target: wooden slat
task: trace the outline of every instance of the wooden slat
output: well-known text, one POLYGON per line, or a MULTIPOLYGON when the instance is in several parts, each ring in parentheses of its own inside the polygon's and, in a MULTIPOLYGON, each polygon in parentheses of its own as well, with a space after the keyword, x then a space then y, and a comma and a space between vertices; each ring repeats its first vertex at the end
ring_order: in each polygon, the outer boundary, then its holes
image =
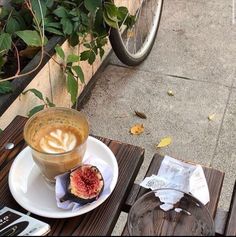
MULTIPOLYGON (((203 167, 203 168, 208 185, 210 196, 210 202, 206 205, 212 217, 215 217, 216 212, 222 186, 224 177, 224 173, 220 171, 211 168, 205 167, 203 167)), ((155 154, 149 166, 147 173, 146 173, 145 177, 151 176, 153 174, 157 174, 160 167, 162 161, 164 157, 158 154, 155 154)), ((128 210, 133 205, 135 200, 134 197, 136 197, 136 199, 140 197, 144 194, 150 190, 148 190, 140 187, 138 190, 137 187, 135 189, 134 187, 135 193, 129 194, 129 196, 126 201, 126 210, 128 210)), ((122 235, 128 235, 127 224, 126 225, 122 235)))
POLYGON ((130 192, 126 200, 122 210, 123 212, 127 212, 128 213, 132 205, 133 205, 137 198, 139 190, 140 190, 140 186, 138 184, 134 183, 133 187, 132 187, 130 192))
POLYGON ((221 236, 224 235, 225 229, 228 213, 227 211, 221 209, 217 209, 217 210, 214 221, 215 221, 215 231, 217 235, 217 236, 221 236))
MULTIPOLYGON (((131 145, 122 143, 117 141, 113 141, 109 139, 100 137, 96 137, 110 147, 117 159, 119 168, 119 175, 117 184, 112 194, 102 205, 90 212, 84 215, 72 218, 64 219, 53 219, 45 218, 34 215, 31 215, 50 224, 51 228, 49 235, 57 236, 62 235, 110 235, 116 223, 125 201, 139 170, 144 158, 144 149, 131 145)), ((0 154, 1 167, 0 178, 0 196, 2 204, 6 205, 19 211, 27 212, 17 204, 10 193, 8 186, 8 174, 11 164, 16 156, 25 145, 22 134, 24 125, 27 120, 25 117, 18 116, 4 131, 0 136, 0 148, 2 152, 0 154), (16 144, 15 148, 10 151, 5 151, 4 145, 8 142, 12 142, 16 144)))
POLYGON ((225 234, 227 236, 236 236, 236 181, 235 183, 233 193, 230 206, 227 222, 225 234))
POLYGON ((214 219, 217 208, 219 200, 222 187, 224 178, 224 173, 218 170, 213 169, 211 168, 203 167, 203 168, 208 185, 210 196, 210 201, 206 206, 214 219))
POLYGON ((17 116, 12 123, 10 123, 6 129, 0 134, 0 195, 1 205, 5 205, 18 210, 25 213, 26 211, 18 205, 10 194, 9 186, 8 185, 8 173, 12 163, 17 154, 21 151, 25 144, 23 138, 23 129, 25 122, 26 124, 27 119, 20 116, 17 116), (15 144, 15 145, 14 149, 10 150, 5 149, 5 145, 9 142, 15 144))

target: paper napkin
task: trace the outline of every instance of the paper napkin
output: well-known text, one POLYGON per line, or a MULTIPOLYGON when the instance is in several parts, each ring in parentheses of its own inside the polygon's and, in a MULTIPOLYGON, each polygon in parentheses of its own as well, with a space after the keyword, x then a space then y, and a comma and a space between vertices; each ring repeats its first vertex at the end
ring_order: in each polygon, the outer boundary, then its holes
MULTIPOLYGON (((157 175, 152 175, 151 177, 147 177, 139 184, 145 188, 149 188, 153 190, 163 188, 170 188, 179 190, 190 194, 199 200, 205 205, 210 201, 210 198, 208 186, 206 180, 203 169, 200 165, 194 165, 183 162, 168 156, 165 156, 163 160, 157 175)), ((171 201, 171 203, 176 203, 182 198, 181 194, 180 196, 168 197, 171 201)))

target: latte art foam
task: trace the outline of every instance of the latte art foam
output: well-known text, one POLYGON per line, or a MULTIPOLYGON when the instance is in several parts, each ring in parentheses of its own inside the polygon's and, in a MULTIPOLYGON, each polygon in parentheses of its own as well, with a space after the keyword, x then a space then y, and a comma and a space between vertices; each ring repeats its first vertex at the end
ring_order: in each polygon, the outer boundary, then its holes
POLYGON ((48 134, 41 138, 39 145, 42 151, 48 153, 62 153, 70 151, 74 149, 77 143, 77 140, 75 134, 74 134, 70 131, 64 131, 60 129, 55 129, 57 130, 52 131, 48 134))

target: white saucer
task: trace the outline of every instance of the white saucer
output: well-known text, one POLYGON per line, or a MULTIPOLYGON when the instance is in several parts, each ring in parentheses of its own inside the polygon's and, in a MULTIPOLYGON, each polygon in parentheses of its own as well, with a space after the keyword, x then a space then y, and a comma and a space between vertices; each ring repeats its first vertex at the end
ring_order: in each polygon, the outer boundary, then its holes
MULTIPOLYGON (((54 186, 51 186, 44 181, 37 166, 34 162, 31 155, 31 151, 29 147, 27 147, 21 151, 15 159, 11 167, 9 174, 9 187, 12 194, 16 201, 24 208, 30 212, 44 217, 55 218, 66 218, 81 215, 90 211, 94 209, 103 203, 108 197, 108 196, 98 198, 96 201, 88 205, 83 206, 77 211, 73 212, 70 210, 66 210, 58 208, 56 204, 54 186)), ((117 161, 112 151, 102 142, 95 138, 89 136, 87 143, 87 149, 85 155, 87 157, 94 154, 97 159, 101 159, 105 161, 111 167, 113 175, 112 180, 110 186, 111 194, 115 187, 117 182, 118 176, 118 166, 117 161)))

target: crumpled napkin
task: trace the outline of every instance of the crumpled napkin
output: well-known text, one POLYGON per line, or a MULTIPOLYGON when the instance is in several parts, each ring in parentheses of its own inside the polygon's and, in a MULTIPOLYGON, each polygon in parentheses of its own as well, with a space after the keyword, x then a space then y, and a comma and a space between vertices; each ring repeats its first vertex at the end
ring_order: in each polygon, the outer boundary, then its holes
MULTIPOLYGON (((60 208, 65 209, 70 209, 74 212, 78 211, 81 207, 83 207, 86 205, 90 205, 96 201, 83 205, 80 204, 69 200, 60 203, 60 199, 66 194, 66 178, 67 178, 69 174, 68 172, 66 173, 55 177, 56 181, 55 190, 57 206, 60 208)), ((112 168, 104 161, 93 155, 92 155, 83 160, 83 164, 89 164, 97 167, 101 173, 103 177, 104 181, 104 188, 102 193, 99 198, 99 199, 103 197, 109 196, 111 193, 110 187, 112 179, 112 168)))
MULTIPOLYGON (((144 179, 140 184, 140 186, 153 190, 157 189, 166 188, 176 189, 186 193, 189 193, 199 200, 205 205, 210 201, 210 198, 208 186, 206 180, 203 169, 200 165, 194 165, 183 162, 168 156, 165 156, 163 160, 157 175, 153 175, 144 179)), ((166 195, 165 196, 163 191, 158 191, 157 195, 161 193, 162 198, 164 203, 176 203, 182 198, 182 194, 175 195, 171 197, 166 195)), ((169 207, 166 208, 169 209, 169 207)))

